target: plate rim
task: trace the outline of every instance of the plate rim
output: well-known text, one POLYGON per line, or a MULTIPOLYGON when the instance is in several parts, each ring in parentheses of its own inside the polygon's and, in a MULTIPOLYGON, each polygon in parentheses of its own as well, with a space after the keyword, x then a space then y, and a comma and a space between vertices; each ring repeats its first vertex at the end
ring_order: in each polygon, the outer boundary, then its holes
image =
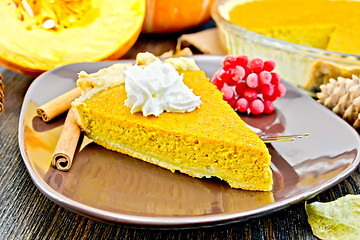
MULTIPOLYGON (((116 213, 89 206, 71 199, 59 193, 52 189, 45 183, 43 179, 39 178, 29 161, 25 152, 24 139, 24 113, 30 98, 31 93, 43 80, 48 75, 55 71, 68 68, 73 66, 87 64, 92 65, 96 65, 100 63, 111 64, 121 62, 134 62, 133 58, 128 60, 107 61, 99 62, 86 62, 69 64, 53 69, 42 74, 35 79, 33 81, 27 90, 21 108, 18 126, 18 143, 22 159, 29 174, 33 182, 40 191, 49 199, 59 205, 69 210, 85 216, 103 221, 132 225, 137 225, 153 227, 170 227, 215 225, 245 220, 274 212, 286 208, 291 205, 299 203, 314 196, 323 191, 327 190, 346 178, 358 167, 360 160, 359 152, 360 148, 360 138, 358 133, 353 128, 353 134, 356 133, 358 142, 358 151, 355 158, 347 167, 334 177, 322 183, 318 186, 304 192, 283 200, 250 210, 233 213, 224 213, 201 216, 181 217, 171 217, 143 216, 128 214, 116 213)), ((207 61, 222 60, 225 55, 209 55, 204 54, 191 56, 196 61, 207 61)), ((300 93, 307 97, 312 98, 304 93, 300 93)))

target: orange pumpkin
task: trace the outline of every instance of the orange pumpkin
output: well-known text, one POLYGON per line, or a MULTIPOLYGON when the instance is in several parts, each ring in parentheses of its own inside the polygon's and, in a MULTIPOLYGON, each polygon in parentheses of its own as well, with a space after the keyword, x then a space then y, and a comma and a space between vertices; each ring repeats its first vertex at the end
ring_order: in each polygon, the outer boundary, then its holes
POLYGON ((143 33, 167 33, 179 31, 187 29, 198 26, 204 23, 210 19, 210 10, 214 0, 147 0, 147 6, 145 19, 142 30, 143 33))
POLYGON ((62 65, 77 62, 90 62, 108 59, 117 59, 127 52, 136 41, 140 33, 145 15, 146 6, 146 0, 61 0, 56 1, 50 0, 0 0, 0 7, 1 18, 0 23, 0 64, 12 70, 33 76, 62 65))

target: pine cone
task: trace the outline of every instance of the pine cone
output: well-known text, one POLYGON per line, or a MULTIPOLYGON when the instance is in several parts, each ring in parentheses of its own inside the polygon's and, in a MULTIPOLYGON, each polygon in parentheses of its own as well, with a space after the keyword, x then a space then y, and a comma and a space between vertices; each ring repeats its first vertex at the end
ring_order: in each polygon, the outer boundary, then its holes
POLYGON ((340 77, 336 80, 330 78, 329 83, 321 85, 320 88, 321 92, 317 93, 318 101, 348 122, 353 125, 354 129, 360 130, 360 78, 354 75, 353 74, 352 79, 340 77))
POLYGON ((4 109, 4 104, 3 106, 4 96, 4 86, 2 80, 2 76, 0 73, 0 114, 4 109))

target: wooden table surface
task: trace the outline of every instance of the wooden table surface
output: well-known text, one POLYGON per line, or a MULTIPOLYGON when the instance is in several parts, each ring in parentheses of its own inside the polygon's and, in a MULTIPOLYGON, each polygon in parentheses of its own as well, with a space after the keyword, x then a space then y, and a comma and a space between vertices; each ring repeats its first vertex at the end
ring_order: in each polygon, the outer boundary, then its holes
MULTIPOLYGON (((21 157, 18 145, 18 124, 21 107, 25 94, 33 79, 0 67, 5 87, 5 111, 0 114, 0 239, 317 239, 312 233, 304 208, 304 203, 300 203, 267 215, 238 222, 234 222, 221 226, 209 226, 201 228, 177 229, 153 229, 111 224, 84 217, 59 206, 45 197, 34 185, 26 169, 21 157)), ((134 47, 123 58, 133 58, 138 52, 149 51, 157 55, 175 47, 178 34, 170 34, 166 35, 141 35, 134 47)), ((360 173, 358 168, 352 175, 337 185, 314 197, 309 201, 331 201, 347 194, 360 194, 360 173)))

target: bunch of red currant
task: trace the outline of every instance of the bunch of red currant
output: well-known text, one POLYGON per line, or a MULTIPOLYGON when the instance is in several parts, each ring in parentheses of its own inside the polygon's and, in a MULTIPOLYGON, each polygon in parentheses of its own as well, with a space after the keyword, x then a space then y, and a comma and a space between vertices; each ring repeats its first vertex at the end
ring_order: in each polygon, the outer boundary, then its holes
POLYGON ((270 113, 274 111, 274 107, 273 103, 278 97, 282 97, 286 92, 285 86, 280 81, 279 74, 272 72, 275 67, 275 62, 272 60, 268 60, 264 61, 259 58, 254 58, 249 61, 247 56, 243 55, 236 57, 229 55, 223 60, 223 67, 218 70, 214 75, 211 81, 220 91, 224 93, 223 98, 226 101, 236 110, 240 112, 249 112, 253 114, 270 113))

